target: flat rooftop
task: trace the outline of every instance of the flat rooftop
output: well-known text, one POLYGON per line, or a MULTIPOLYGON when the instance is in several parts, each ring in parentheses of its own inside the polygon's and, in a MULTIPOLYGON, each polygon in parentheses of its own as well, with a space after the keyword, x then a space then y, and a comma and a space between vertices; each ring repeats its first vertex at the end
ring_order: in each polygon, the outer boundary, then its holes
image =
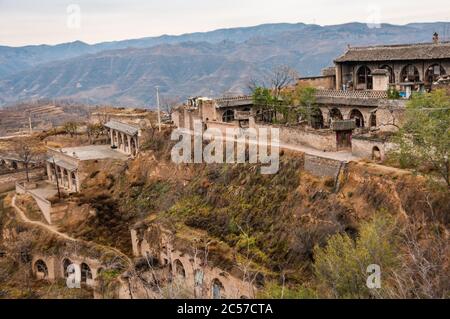
POLYGON ((82 161, 89 160, 114 159, 123 160, 127 160, 128 156, 115 149, 112 149, 110 145, 90 145, 88 146, 73 147, 61 148, 62 152, 68 155, 76 158, 82 161))

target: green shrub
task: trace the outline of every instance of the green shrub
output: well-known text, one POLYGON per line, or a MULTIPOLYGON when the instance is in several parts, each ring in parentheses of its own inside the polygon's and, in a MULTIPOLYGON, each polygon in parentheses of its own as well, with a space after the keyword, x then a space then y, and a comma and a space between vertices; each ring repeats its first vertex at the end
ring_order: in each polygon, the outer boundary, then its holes
POLYGON ((366 283, 367 278, 370 274, 366 272, 369 265, 376 264, 381 266, 382 276, 397 266, 398 261, 397 256, 398 239, 396 223, 393 217, 383 213, 379 213, 373 217, 370 221, 362 223, 358 237, 354 240, 348 234, 337 234, 330 237, 325 248, 321 248, 316 246, 314 250, 315 261, 313 266, 315 274, 320 284, 330 292, 334 298, 367 298, 374 297, 375 291, 367 288, 366 283))

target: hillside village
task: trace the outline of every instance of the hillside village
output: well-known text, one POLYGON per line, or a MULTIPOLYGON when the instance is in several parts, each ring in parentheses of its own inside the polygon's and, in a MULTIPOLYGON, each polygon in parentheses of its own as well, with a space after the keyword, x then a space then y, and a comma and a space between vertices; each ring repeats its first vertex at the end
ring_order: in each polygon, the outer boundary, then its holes
POLYGON ((67 114, 63 122, 40 123, 30 130, 13 128, 16 116, 1 113, 1 130, 6 137, 0 140, 0 189, 2 193, 0 216, 0 298, 122 298, 126 299, 165 298, 243 299, 268 298, 448 298, 448 247, 450 200, 447 156, 447 179, 434 167, 408 166, 394 155, 403 147, 397 134, 409 126, 409 111, 420 96, 439 99, 444 129, 449 130, 450 84, 450 42, 442 42, 436 32, 429 43, 350 47, 318 76, 297 78, 282 87, 255 89, 251 96, 193 97, 161 115, 154 111, 132 108, 82 108, 79 118, 58 106, 40 106, 22 113, 67 114), (192 132, 198 122, 203 132, 212 128, 226 135, 226 129, 235 128, 244 138, 250 129, 279 128, 280 170, 274 175, 262 175, 258 169, 261 164, 245 163, 239 164, 173 163, 170 152, 176 141, 170 138, 174 128, 192 132), (381 264, 385 275, 383 289, 373 290, 364 287, 367 264, 381 264), (81 290, 66 287, 70 265, 77 265, 81 273, 81 290), (341 255, 359 259, 347 264, 332 252, 337 247, 345 247, 341 255))

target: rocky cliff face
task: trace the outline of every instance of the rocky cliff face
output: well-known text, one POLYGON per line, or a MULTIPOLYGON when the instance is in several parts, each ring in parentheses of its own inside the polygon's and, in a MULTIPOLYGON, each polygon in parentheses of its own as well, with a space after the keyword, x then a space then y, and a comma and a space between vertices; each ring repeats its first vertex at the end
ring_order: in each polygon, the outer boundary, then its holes
POLYGON ((170 145, 154 143, 136 159, 123 168, 119 175, 100 173, 85 183, 86 191, 81 194, 82 203, 92 203, 98 213, 78 226, 80 236, 121 248, 132 244, 124 236, 138 222, 155 223, 163 226, 182 238, 179 251, 192 249, 200 231, 202 240, 217 243, 211 246, 210 263, 231 271, 242 258, 250 260, 254 271, 263 273, 267 280, 277 279, 282 274, 290 285, 311 284, 315 281, 312 267, 314 260, 314 247, 324 245, 333 234, 348 234, 352 239, 358 236, 361 223, 380 213, 385 213, 397 219, 399 233, 407 226, 414 225, 419 227, 422 238, 429 238, 433 228, 439 230, 440 236, 448 236, 449 190, 430 187, 426 179, 401 170, 368 163, 350 163, 339 181, 340 185, 338 192, 335 186, 336 180, 332 178, 316 178, 303 170, 303 155, 298 153, 283 153, 279 173, 274 175, 260 175, 258 167, 254 165, 174 165, 169 158, 170 145), (120 232, 122 240, 118 241, 117 236, 120 232))

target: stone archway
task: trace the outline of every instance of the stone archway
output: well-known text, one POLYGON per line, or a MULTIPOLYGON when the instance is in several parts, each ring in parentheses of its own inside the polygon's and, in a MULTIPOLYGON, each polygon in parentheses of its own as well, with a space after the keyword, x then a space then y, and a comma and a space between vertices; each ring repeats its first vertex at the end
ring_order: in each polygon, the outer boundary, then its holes
POLYGON ((34 270, 36 274, 36 276, 40 279, 47 279, 49 274, 47 265, 42 259, 38 259, 34 264, 34 270))
POLYGON ((411 82, 415 83, 420 82, 420 74, 418 70, 414 65, 410 64, 409 64, 404 67, 403 68, 401 72, 401 77, 400 81, 403 82, 411 82))
POLYGON ((357 128, 362 128, 365 126, 364 123, 364 118, 361 112, 357 109, 352 109, 349 115, 349 119, 354 119, 357 128))
POLYGON ((377 161, 381 161, 382 159, 381 152, 379 148, 380 147, 374 146, 372 149, 372 160, 377 161))
POLYGON ((63 274, 64 278, 67 278, 68 276, 68 268, 72 263, 72 261, 70 259, 66 258, 64 258, 62 262, 63 274))
POLYGON ((329 113, 329 118, 333 120, 343 120, 343 116, 341 112, 338 108, 335 107, 331 109, 329 113))
POLYGON ((224 287, 222 283, 219 279, 215 278, 213 280, 211 284, 211 295, 213 299, 223 299, 224 297, 224 287))
POLYGON ((184 267, 180 260, 179 261, 178 259, 174 261, 174 275, 180 278, 185 278, 186 276, 186 272, 184 267))
POLYGON ((81 268, 81 283, 87 283, 88 280, 92 280, 92 272, 90 266, 85 263, 81 263, 80 270, 81 268))

